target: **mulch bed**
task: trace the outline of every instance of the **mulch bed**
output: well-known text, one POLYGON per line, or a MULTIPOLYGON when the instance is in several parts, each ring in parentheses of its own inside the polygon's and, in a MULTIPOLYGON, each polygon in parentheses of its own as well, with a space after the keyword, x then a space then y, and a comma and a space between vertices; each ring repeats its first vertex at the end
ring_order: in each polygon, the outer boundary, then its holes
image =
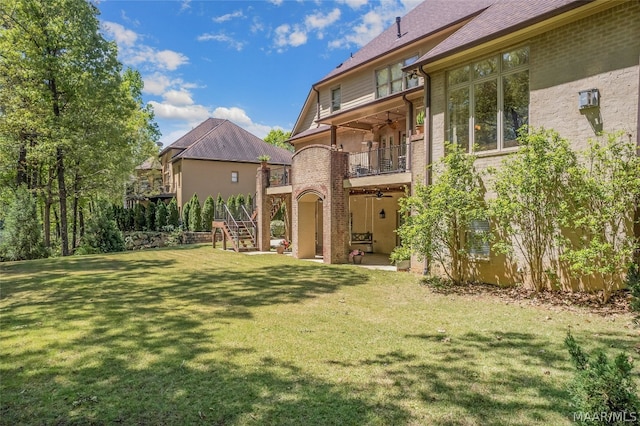
POLYGON ((604 316, 632 313, 630 305, 632 297, 628 290, 615 292, 606 304, 602 304, 602 295, 598 293, 574 292, 543 291, 537 292, 524 286, 506 287, 500 287, 495 285, 482 283, 471 283, 456 285, 452 284, 430 285, 432 291, 441 294, 469 295, 474 296, 489 295, 497 297, 508 303, 517 303, 535 306, 545 306, 569 311, 584 310, 604 316))

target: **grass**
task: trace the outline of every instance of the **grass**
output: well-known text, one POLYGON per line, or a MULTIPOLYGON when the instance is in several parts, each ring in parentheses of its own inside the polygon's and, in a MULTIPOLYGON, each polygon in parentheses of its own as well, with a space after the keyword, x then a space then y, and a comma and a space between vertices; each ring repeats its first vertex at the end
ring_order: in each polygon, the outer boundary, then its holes
POLYGON ((568 329, 585 349, 601 348, 630 353, 639 335, 630 327, 631 317, 604 318, 584 312, 570 312, 510 304, 489 296, 456 296, 434 293, 411 274, 368 270, 350 265, 326 266, 275 255, 247 255, 213 250, 207 246, 189 246, 180 248, 0 264, 0 424, 251 425, 275 424, 280 425, 488 425, 573 424, 566 386, 573 373, 563 341, 568 329))

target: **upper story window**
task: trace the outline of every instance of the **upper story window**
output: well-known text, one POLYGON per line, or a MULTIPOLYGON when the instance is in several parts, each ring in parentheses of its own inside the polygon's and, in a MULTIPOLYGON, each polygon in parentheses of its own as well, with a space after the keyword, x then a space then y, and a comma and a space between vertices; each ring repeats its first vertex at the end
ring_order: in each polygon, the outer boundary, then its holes
POLYGON ((231 182, 234 183, 238 183, 239 179, 239 175, 237 171, 232 171, 231 174, 231 182))
POLYGON ((340 110, 341 106, 341 91, 340 87, 338 87, 331 90, 331 112, 338 111, 340 110))
POLYGON ((529 113, 529 48, 522 47, 451 70, 447 73, 448 119, 448 140, 458 144, 470 151, 488 151, 516 147, 518 144, 516 138, 518 129, 528 123, 529 113))
POLYGON ((402 68, 413 63, 419 58, 416 55, 397 63, 390 65, 375 71, 376 89, 376 98, 380 98, 414 87, 418 85, 418 78, 412 78, 406 73, 402 72, 402 68))

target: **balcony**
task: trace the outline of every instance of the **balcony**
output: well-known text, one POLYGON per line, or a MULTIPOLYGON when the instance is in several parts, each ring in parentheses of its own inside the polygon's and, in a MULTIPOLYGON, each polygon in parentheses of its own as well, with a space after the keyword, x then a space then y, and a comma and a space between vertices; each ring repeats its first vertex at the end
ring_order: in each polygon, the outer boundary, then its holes
POLYGON ((346 178, 373 176, 385 174, 402 173, 407 170, 407 153, 410 148, 410 144, 404 144, 400 145, 395 145, 385 148, 373 149, 363 152, 349 153, 349 166, 346 178))
POLYGON ((281 187, 291 185, 291 166, 271 166, 270 172, 269 183, 269 187, 281 187))

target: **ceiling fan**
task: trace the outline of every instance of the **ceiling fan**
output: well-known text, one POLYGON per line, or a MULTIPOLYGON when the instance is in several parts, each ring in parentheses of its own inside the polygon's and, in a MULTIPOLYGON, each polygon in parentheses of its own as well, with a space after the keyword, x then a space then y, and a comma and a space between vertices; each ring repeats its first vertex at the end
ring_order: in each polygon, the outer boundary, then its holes
POLYGON ((390 126, 394 131, 396 128, 396 121, 390 119, 390 114, 387 110, 387 118, 383 124, 379 125, 378 130, 380 130, 386 126, 390 126))
POLYGON ((392 197, 391 195, 385 195, 382 191, 378 190, 377 190, 375 194, 369 195, 366 197, 374 197, 377 199, 383 198, 392 197))

